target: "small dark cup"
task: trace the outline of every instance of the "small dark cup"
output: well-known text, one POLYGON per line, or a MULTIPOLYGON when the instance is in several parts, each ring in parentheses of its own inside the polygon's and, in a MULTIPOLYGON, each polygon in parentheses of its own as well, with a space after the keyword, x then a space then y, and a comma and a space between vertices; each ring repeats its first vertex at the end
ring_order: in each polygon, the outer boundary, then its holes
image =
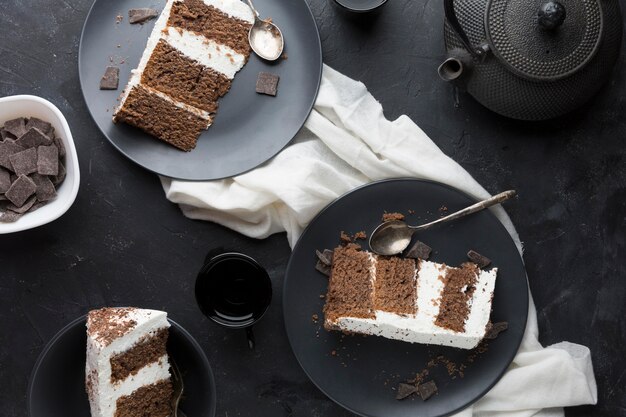
POLYGON ((196 280, 195 291, 196 300, 203 314, 216 323, 230 329, 245 329, 246 331, 250 348, 254 348, 254 338, 251 327, 261 319, 270 305, 272 296, 272 289, 271 280, 266 270, 252 258, 244 254, 232 252, 226 252, 213 256, 209 255, 196 280))
POLYGON ((364 13, 371 12, 378 9, 384 5, 388 0, 334 0, 334 2, 347 11, 359 13, 364 13))

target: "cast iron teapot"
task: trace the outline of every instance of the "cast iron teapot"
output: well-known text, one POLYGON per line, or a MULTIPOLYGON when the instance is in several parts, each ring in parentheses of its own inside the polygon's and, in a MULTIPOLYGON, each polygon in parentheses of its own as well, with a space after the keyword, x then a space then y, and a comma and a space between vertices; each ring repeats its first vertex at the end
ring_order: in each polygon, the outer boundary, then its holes
POLYGON ((468 92, 487 108, 508 117, 525 120, 543 120, 559 116, 574 110, 592 97, 608 79, 620 53, 622 37, 622 21, 619 0, 562 0, 557 1, 535 0, 444 0, 446 17, 445 30, 445 41, 448 57, 439 68, 440 77, 453 83, 468 92))

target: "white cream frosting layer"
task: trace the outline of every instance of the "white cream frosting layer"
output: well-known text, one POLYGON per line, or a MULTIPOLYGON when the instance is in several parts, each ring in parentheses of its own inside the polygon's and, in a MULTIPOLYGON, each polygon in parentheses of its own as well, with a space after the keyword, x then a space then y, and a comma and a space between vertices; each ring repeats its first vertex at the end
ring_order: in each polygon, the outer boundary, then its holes
MULTIPOLYGON (((249 6, 240 0, 202 0, 206 5, 214 7, 217 9, 230 16, 250 23, 254 23, 254 15, 252 11, 249 6)), ((179 1, 185 1, 183 0, 176 0, 179 1)))
POLYGON ((144 337, 154 335, 160 330, 170 327, 166 313, 162 311, 135 309, 130 311, 123 321, 134 320, 137 324, 131 331, 107 345, 98 339, 98 334, 88 334, 87 347, 86 376, 91 379, 92 388, 92 394, 90 398, 91 417, 114 417, 116 410, 116 402, 121 397, 129 395, 140 387, 153 384, 170 378, 168 355, 164 355, 157 361, 139 370, 136 375, 131 375, 122 381, 111 383, 111 357, 119 353, 127 351, 144 337))
POLYGON ((339 319, 333 324, 342 330, 378 336, 415 343, 441 345, 467 349, 471 349, 477 346, 484 336, 491 311, 491 299, 495 284, 497 268, 487 271, 480 271, 477 278, 476 288, 470 301, 470 313, 465 323, 465 332, 458 332, 437 326, 435 322, 440 310, 441 296, 444 286, 439 276, 445 274, 450 268, 440 264, 422 260, 417 275, 417 315, 402 315, 381 311, 375 311, 376 319, 345 317, 339 319))

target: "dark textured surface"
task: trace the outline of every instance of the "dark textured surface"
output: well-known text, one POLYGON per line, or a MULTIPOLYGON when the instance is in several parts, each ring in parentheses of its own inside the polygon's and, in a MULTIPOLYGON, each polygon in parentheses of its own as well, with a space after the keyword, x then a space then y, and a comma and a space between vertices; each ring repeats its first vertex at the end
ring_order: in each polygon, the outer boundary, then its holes
MULTIPOLYGON (((59 329, 94 306, 131 304, 166 309, 174 319, 191 332, 203 346, 216 374, 219 416, 350 416, 315 388, 300 369, 289 349, 283 327, 280 291, 262 322, 255 329, 257 351, 248 351, 244 333, 222 330, 201 316, 192 296, 195 276, 207 251, 219 244, 251 254, 267 268, 277 289, 281 286, 290 251, 283 234, 261 241, 250 240, 217 225, 186 220, 176 207, 165 200, 158 178, 129 162, 108 144, 87 113, 79 87, 76 62, 80 31, 91 1, 87 0, 4 0, 0 9, 0 95, 31 93, 50 99, 65 113, 76 140, 83 177, 77 201, 64 217, 49 225, 0 239, 0 415, 24 417, 28 376, 42 347, 59 329)), ((537 124, 511 121, 492 114, 439 80, 435 70, 443 57, 442 12, 440 1, 392 0, 374 18, 349 19, 327 0, 309 0, 320 29, 326 62, 350 76, 364 81, 392 119, 404 113, 410 115, 442 149, 466 168, 491 192, 516 187, 521 198, 508 208, 525 244, 527 269, 538 310, 542 343, 548 344, 566 340, 591 346, 599 389, 599 405, 568 409, 567 416, 626 416, 626 362, 623 351, 626 340, 626 292, 624 259, 626 255, 626 73, 617 71, 591 104, 559 120, 537 124)))

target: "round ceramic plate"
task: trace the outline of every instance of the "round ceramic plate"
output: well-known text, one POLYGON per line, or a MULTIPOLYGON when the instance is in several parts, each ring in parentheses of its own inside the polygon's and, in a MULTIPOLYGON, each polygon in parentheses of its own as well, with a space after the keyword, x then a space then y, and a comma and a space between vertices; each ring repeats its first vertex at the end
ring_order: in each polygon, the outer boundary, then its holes
MULTIPOLYGON (((61 417, 67 416, 86 417, 90 415, 89 404, 85 388, 86 332, 86 317, 81 317, 65 327, 48 343, 37 361, 30 379, 27 402, 30 417, 61 417)), ((187 331, 170 319, 171 324, 167 349, 170 356, 177 364, 181 372, 185 389, 179 408, 189 416, 210 417, 215 416, 216 392, 213 374, 207 359, 199 345, 187 331)))
POLYGON ((490 211, 484 211, 450 224, 419 233, 419 239, 433 248, 432 261, 457 265, 467 261, 466 254, 470 248, 492 259, 494 267, 499 267, 491 318, 493 322, 507 321, 510 327, 481 352, 435 346, 411 344, 377 337, 345 336, 338 332, 327 332, 322 328, 324 299, 319 296, 326 294, 328 278, 315 270, 315 250, 338 247, 340 231, 352 234, 363 230, 369 233, 379 223, 384 212, 414 213, 406 216, 409 223, 416 224, 437 218, 444 209, 449 212, 466 207, 476 201, 459 191, 438 183, 407 179, 373 183, 355 190, 333 202, 312 221, 294 248, 286 273, 284 292, 284 319, 291 346, 300 364, 315 385, 329 397, 350 411, 366 417, 429 417, 450 415, 466 407, 484 395, 500 378, 516 354, 524 332, 528 308, 528 288, 524 265, 512 239, 504 227, 490 211), (429 369, 429 377, 438 385, 438 394, 425 401, 415 396, 401 401, 395 400, 397 384, 412 378, 425 368, 432 359, 441 364, 429 369), (450 376, 446 367, 437 360, 441 355, 460 369, 463 364, 463 375, 450 376), (316 314, 320 317, 316 324, 311 318, 316 314))
POLYGON ((290 142, 303 125, 311 110, 317 95, 321 78, 322 60, 320 37, 313 17, 304 0, 266 0, 257 5, 261 14, 272 18, 284 33, 286 58, 273 63, 265 62, 252 53, 248 63, 236 76, 229 93, 220 100, 218 112, 211 127, 200 136, 196 149, 190 152, 183 152, 130 126, 112 123, 112 116, 118 98, 130 76, 130 71, 137 66, 155 21, 132 25, 128 21, 128 10, 132 8, 150 7, 162 10, 166 0, 96 0, 85 22, 79 50, 79 72, 82 91, 91 115, 102 132, 120 152, 144 168, 164 176, 190 180, 209 180, 233 176, 249 170, 270 159, 290 142), (274 97, 257 94, 255 88, 258 74, 263 71, 280 75, 278 95, 274 97), (99 91, 100 79, 109 64, 120 67, 120 85, 118 91, 99 91), (123 21, 116 23, 117 15, 123 16, 123 21))

